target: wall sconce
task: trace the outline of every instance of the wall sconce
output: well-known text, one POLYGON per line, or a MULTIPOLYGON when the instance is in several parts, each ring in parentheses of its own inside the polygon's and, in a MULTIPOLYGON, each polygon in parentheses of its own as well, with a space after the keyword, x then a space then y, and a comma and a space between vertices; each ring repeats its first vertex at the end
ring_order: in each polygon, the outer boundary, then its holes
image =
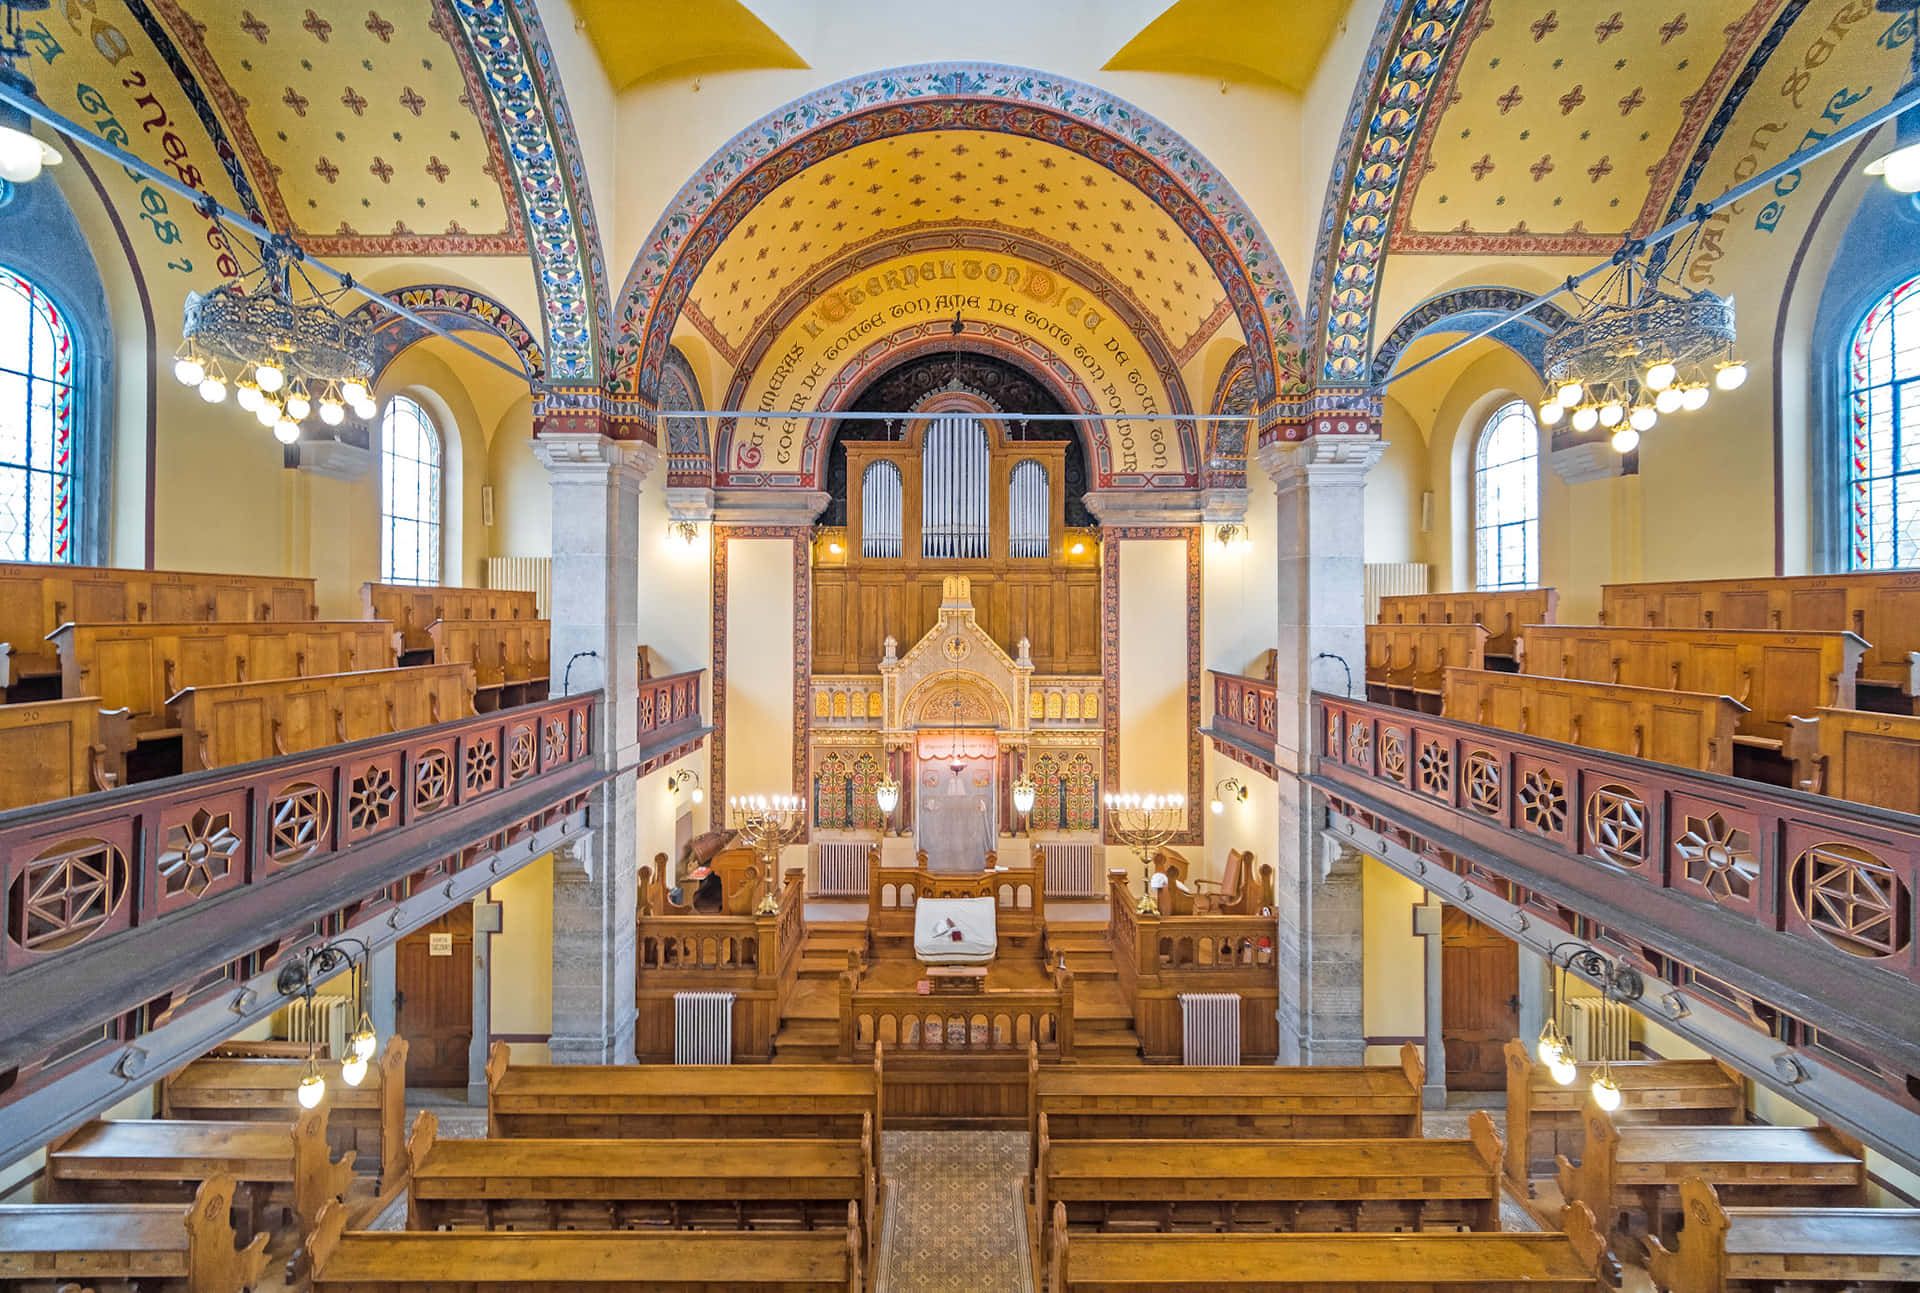
MULTIPOLYGON (((1596 950, 1572 943, 1562 943, 1548 951, 1549 968, 1559 968, 1562 991, 1556 995, 1563 998, 1565 970, 1576 969, 1599 985, 1604 1001, 1637 1001, 1644 993, 1644 981, 1638 972, 1609 960, 1596 950), (1563 963, 1555 962, 1560 950, 1574 946, 1563 963)), ((1558 1025, 1556 1002, 1550 999, 1548 1017, 1538 1040, 1537 1053, 1558 1085, 1570 1085, 1577 1074, 1571 1041, 1558 1025)), ((1612 1074, 1610 1056, 1603 1056, 1589 1091, 1597 1106, 1608 1112, 1619 1109, 1623 1096, 1612 1074)))
POLYGON ((1239 803, 1245 803, 1249 796, 1249 788, 1236 777, 1221 779, 1216 785, 1214 795, 1209 804, 1210 812, 1216 816, 1224 814, 1227 800, 1239 803))
POLYGON ((878 783, 875 790, 876 802, 883 814, 890 818, 898 805, 900 794, 900 783, 888 772, 878 783))
MULTIPOLYGON (((358 939, 342 939, 311 950, 282 967, 276 979, 276 989, 283 997, 312 999, 319 979, 344 968, 355 972, 353 999, 359 1020, 347 1039, 341 1065, 341 1076, 348 1086, 357 1087, 363 1082, 377 1047, 377 1038, 366 1007, 364 970, 370 949, 358 939), (353 955, 343 944, 359 947, 360 967, 355 969, 353 955)), ((296 1088, 297 1100, 303 1108, 315 1108, 325 1096, 325 1083, 317 1064, 317 1047, 310 1044, 307 1071, 296 1088)))
POLYGON ((689 796, 690 802, 696 806, 704 802, 704 789, 702 788, 700 775, 692 769, 683 769, 667 779, 666 787, 670 795, 677 796, 683 786, 690 787, 689 796))
POLYGON ((1036 787, 1032 779, 1023 772, 1012 784, 1012 805, 1023 818, 1030 814, 1036 801, 1036 787))
POLYGON ((670 539, 680 539, 689 549, 697 544, 699 537, 699 522, 691 520, 680 519, 678 520, 669 520, 667 524, 667 533, 670 539))
POLYGON ((1215 539, 1222 548, 1230 551, 1250 546, 1251 541, 1248 527, 1242 524, 1232 523, 1224 523, 1216 526, 1215 539))
POLYGON ((827 549, 830 555, 838 556, 844 553, 844 546, 840 540, 836 539, 830 539, 827 544, 827 549))

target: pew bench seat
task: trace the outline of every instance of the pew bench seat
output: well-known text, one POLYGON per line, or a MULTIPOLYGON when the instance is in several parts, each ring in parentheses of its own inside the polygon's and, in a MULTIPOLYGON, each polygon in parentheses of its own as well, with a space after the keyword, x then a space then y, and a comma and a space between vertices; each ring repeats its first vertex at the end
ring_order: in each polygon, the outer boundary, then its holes
POLYGON ((1920 1209, 1844 1208, 1721 1207, 1716 1189, 1701 1178, 1690 1178, 1680 1189, 1687 1221, 1672 1252, 1651 1237, 1647 1264, 1657 1286, 1672 1293, 1744 1293, 1784 1286, 1813 1289, 1832 1288, 1837 1293, 1854 1288, 1907 1287, 1920 1284, 1920 1209))
POLYGON ((267 1265, 267 1234, 256 1234, 240 1248, 229 1223, 235 1185, 231 1178, 213 1177, 204 1182, 190 1204, 134 1204, 112 1205, 37 1204, 0 1206, 0 1283, 83 1280, 96 1287, 125 1286, 166 1293, 237 1293, 259 1282, 267 1265))

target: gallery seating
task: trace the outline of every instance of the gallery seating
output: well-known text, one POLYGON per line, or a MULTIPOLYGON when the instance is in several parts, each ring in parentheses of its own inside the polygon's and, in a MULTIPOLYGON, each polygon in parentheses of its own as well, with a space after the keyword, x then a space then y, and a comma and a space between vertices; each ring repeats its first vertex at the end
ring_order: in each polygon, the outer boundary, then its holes
POLYGON ((1823 707, 1806 718, 1794 721, 1788 749, 1796 768, 1805 772, 1799 788, 1837 798, 1907 813, 1920 813, 1920 718, 1905 715, 1823 707))
POLYGON ((1728 696, 1449 668, 1444 686, 1443 716, 1536 737, 1698 770, 1733 775, 1734 733, 1746 708, 1728 696))
POLYGON ((474 682, 470 665, 432 665, 367 672, 188 688, 168 700, 182 734, 182 770, 188 772, 236 765, 447 722, 473 715, 474 682))
POLYGON ((125 785, 127 755, 135 743, 128 712, 105 710, 99 697, 83 696, 74 698, 0 705, 0 812, 125 785))
POLYGON ((1481 625, 1488 629, 1483 653, 1498 657, 1513 657, 1516 642, 1525 625, 1554 623, 1557 609, 1557 591, 1547 588, 1440 593, 1382 596, 1377 620, 1382 624, 1481 625))
POLYGON ((362 586, 362 603, 367 620, 388 621, 394 626, 401 653, 432 651, 433 645, 429 629, 435 621, 535 620, 538 614, 536 593, 526 591, 414 585, 368 582, 362 586))
POLYGON ((1451 666, 1477 670, 1485 668, 1487 629, 1481 624, 1394 623, 1366 625, 1366 682, 1368 699, 1434 714, 1439 711, 1445 669, 1451 666))

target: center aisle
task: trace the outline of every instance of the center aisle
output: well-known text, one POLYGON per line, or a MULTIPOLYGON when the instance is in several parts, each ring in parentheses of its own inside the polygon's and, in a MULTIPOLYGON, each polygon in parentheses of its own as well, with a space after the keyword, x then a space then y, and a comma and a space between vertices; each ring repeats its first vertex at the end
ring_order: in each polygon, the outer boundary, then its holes
POLYGON ((984 1289, 1033 1293, 1024 1197, 1028 1137, 1024 1131, 889 1131, 885 1133, 886 1196, 877 1293, 970 1293, 984 1289))

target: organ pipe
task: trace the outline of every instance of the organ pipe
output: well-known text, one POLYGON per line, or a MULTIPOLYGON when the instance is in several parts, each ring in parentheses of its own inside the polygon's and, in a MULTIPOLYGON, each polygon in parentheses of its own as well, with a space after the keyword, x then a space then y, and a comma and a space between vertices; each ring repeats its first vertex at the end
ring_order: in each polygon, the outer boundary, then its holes
POLYGON ((1039 462, 1030 459, 1019 462, 1012 470, 1009 490, 1010 532, 1009 555, 1014 558, 1046 558, 1049 554, 1049 515, 1050 491, 1047 468, 1039 462))
POLYGON ((934 419, 922 444, 923 486, 923 556, 930 559, 984 559, 987 555, 989 523, 988 456, 986 430, 977 418, 949 414, 934 419))
POLYGON ((862 475, 862 556, 872 558, 900 558, 903 554, 902 477, 898 467, 890 462, 878 461, 869 464, 862 475))

